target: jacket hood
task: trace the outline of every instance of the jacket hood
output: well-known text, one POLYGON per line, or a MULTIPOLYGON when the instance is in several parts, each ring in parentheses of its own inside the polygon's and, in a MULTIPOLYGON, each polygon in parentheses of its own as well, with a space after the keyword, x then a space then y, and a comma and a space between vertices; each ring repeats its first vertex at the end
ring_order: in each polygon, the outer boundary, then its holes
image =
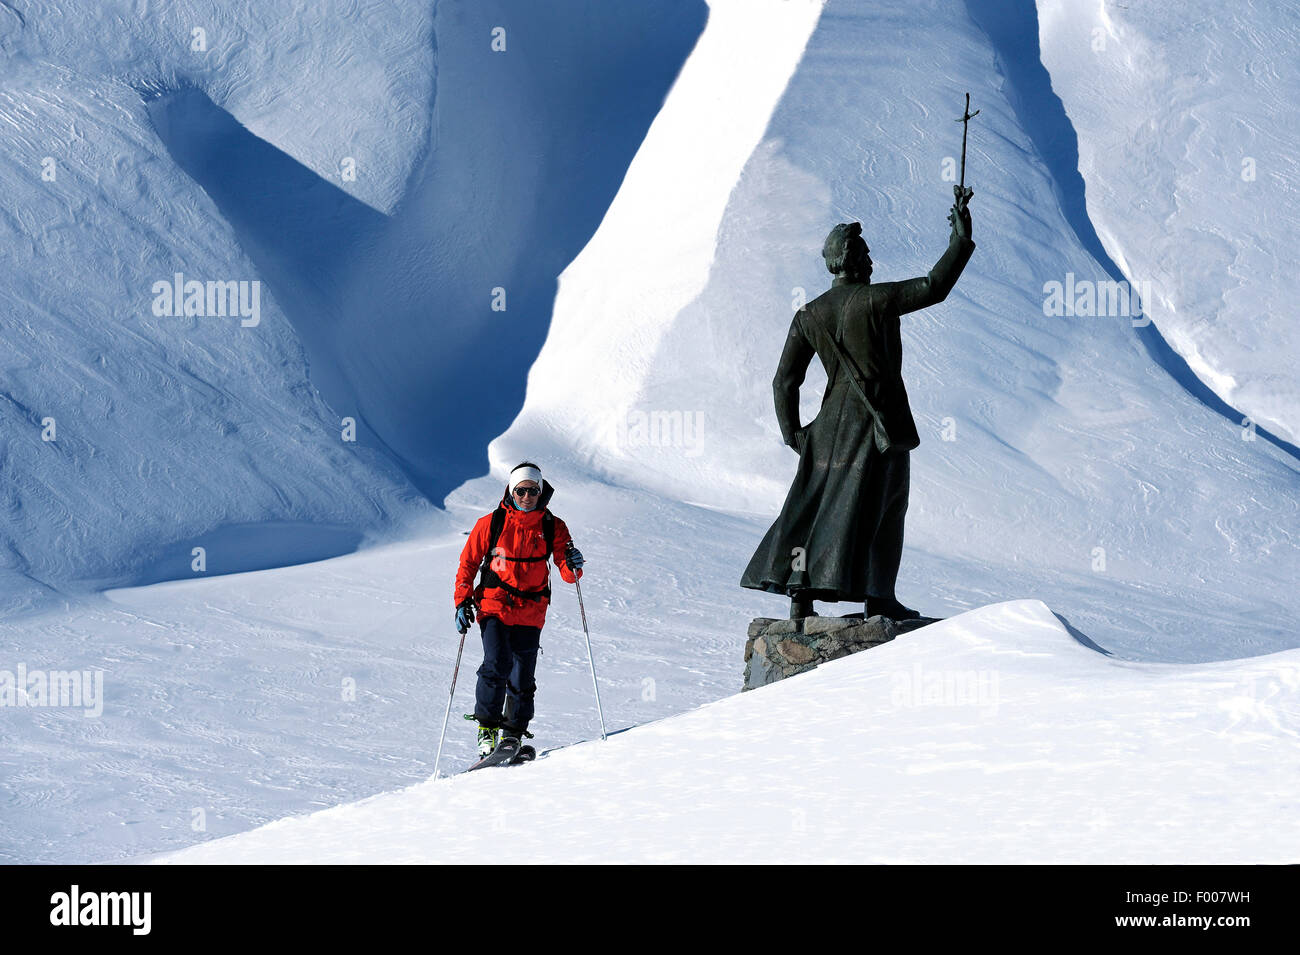
MULTIPOLYGON (((539 513, 546 510, 548 503, 554 492, 554 487, 543 477, 537 508, 533 509, 539 513)), ((508 512, 517 510, 514 506, 508 482, 503 493, 501 504, 505 507, 508 512)))

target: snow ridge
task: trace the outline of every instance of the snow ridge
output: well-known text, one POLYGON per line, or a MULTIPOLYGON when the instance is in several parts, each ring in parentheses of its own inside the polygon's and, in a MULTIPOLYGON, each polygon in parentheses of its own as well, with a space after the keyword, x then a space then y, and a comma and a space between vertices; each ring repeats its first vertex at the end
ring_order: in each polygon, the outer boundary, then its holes
POLYGON ((799 676, 622 733, 544 753, 533 764, 442 779, 270 825, 159 858, 162 864, 431 864, 496 860, 503 863, 1007 863, 1284 863, 1300 853, 1300 831, 1288 823, 1294 745, 1300 737, 1300 651, 1193 668, 1116 662, 1076 644, 1044 603, 1024 599, 981 608, 799 676), (484 824, 483 805, 512 807, 484 824))

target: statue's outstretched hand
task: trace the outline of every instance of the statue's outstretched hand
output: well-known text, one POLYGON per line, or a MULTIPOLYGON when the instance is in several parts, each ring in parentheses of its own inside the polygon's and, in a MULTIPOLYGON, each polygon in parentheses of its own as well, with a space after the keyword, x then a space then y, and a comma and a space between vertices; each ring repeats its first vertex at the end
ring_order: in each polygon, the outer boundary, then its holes
POLYGON ((973 189, 969 187, 964 187, 954 184, 954 202, 948 218, 954 232, 958 237, 970 239, 972 229, 971 218, 967 205, 973 194, 973 189))

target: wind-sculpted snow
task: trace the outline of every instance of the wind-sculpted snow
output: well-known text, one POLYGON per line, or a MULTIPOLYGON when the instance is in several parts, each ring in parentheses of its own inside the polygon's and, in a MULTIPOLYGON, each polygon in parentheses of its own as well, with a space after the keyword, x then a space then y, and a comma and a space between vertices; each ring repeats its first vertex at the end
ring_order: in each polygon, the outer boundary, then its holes
MULTIPOLYGON (((468 485, 413 543, 373 548, 330 562, 110 592, 107 598, 4 627, 2 643, 12 651, 0 667, 103 672, 104 712, 92 720, 69 708, 17 707, 0 722, 0 802, 6 810, 0 857, 16 861, 106 861, 240 831, 291 813, 363 797, 428 776, 457 647, 449 615, 452 574, 465 530, 501 496, 495 476, 468 485)), ((564 483, 561 454, 578 461, 574 451, 531 442, 557 480, 556 513, 581 516, 580 542, 601 566, 583 585, 607 715, 613 728, 654 720, 730 694, 739 687, 737 634, 765 602, 737 590, 721 600, 713 585, 719 565, 741 562, 755 530, 750 521, 642 493, 632 502, 623 489, 589 481, 564 483)), ((614 285, 639 277, 652 265, 666 282, 704 280, 717 214, 799 55, 819 8, 815 4, 768 0, 759 18, 750 1, 714 6, 693 75, 709 84, 714 115, 673 114, 681 156, 658 231, 629 222, 622 256, 602 279, 614 285)), ((545 745, 582 739, 596 731, 591 679, 573 592, 561 587, 551 608, 540 665, 537 735, 545 745)), ((474 751, 472 735, 454 718, 443 760, 463 766, 474 751)), ((591 367, 549 387, 573 390, 576 424, 591 367)), ((470 636, 455 711, 465 708, 477 635, 470 636)), ((614 331, 633 316, 614 309, 592 312, 595 327, 614 331)), ((502 335, 514 327, 514 305, 500 323, 502 335)), ((591 47, 592 56, 618 53, 616 45, 591 47)), ((480 387, 488 376, 475 367, 466 371, 480 387)), ((344 210, 349 203, 323 189, 344 210)))
MULTIPOLYGON (((70 143, 97 138, 99 124, 137 127, 141 114, 129 96, 120 100, 109 92, 135 87, 200 87, 248 129, 379 211, 391 212, 403 195, 406 181, 422 151, 430 129, 435 49, 432 36, 435 3, 362 4, 351 0, 260 0, 252 3, 224 3, 217 0, 175 0, 142 6, 130 0, 98 0, 94 3, 66 3, 53 0, 13 0, 0 6, 0 48, 5 58, 8 125, 33 141, 49 130, 44 145, 56 155, 69 126, 42 109, 72 97, 76 89, 89 94, 88 114, 78 122, 70 143), (353 159, 359 175, 344 179, 344 159, 353 159)), ((99 182, 134 171, 133 149, 99 172, 99 182)))
POLYGON ((1139 4, 1105 5, 1085 0, 1038 0, 1044 63, 1079 135, 1079 169, 1087 185, 1087 207, 1103 244, 1127 276, 1152 283, 1151 316, 1165 338, 1212 390, 1260 426, 1300 445, 1300 334, 1296 321, 1296 249, 1300 247, 1300 218, 1295 214, 1300 166, 1300 127, 1295 120, 1296 89, 1300 87, 1300 21, 1290 0, 1226 4, 1197 0, 1169 8, 1139 4))
POLYGON ((347 552, 368 534, 381 533, 483 469, 485 447, 519 409, 527 371, 546 332, 556 276, 592 233, 704 20, 703 0, 629 10, 573 0, 545 5, 452 0, 436 5, 174 4, 142 17, 127 5, 15 6, 0 12, 7 85, 0 97, 0 126, 11 144, 0 164, 6 202, 0 237, 15 253, 0 292, 8 374, 0 392, 11 425, 1 464, 9 525, 0 531, 0 609, 39 606, 61 591, 251 569, 347 552))
POLYGON ((146 16, 132 3, 14 3, 0 9, 0 136, 0 241, 6 253, 0 284, 0 415, 0 497, 7 518, 0 527, 0 612, 45 606, 60 592, 195 573, 194 547, 206 547, 204 573, 218 573, 346 552, 368 532, 387 529, 419 499, 403 475, 382 453, 343 441, 346 409, 328 408, 310 381, 302 348, 277 299, 210 198, 173 163, 151 125, 141 91, 201 84, 246 125, 376 206, 393 204, 427 137, 432 77, 428 11, 373 7, 345 18, 335 6, 294 3, 151 5, 146 16), (158 295, 179 277, 205 289, 189 313, 158 295), (366 175, 343 183, 339 162, 353 156, 366 175), (268 520, 291 530, 278 536, 257 529, 268 520))
MULTIPOLYGON (((981 113, 971 124, 966 183, 973 185, 975 255, 946 303, 903 319, 904 375, 923 441, 913 456, 911 508, 899 592, 905 603, 938 614, 1029 593, 1042 598, 1108 648, 1136 658, 1193 661, 1260 653, 1297 644, 1297 460, 1196 399, 1153 360, 1141 338, 1141 314, 1061 314, 1045 290, 1051 284, 1105 294, 1112 279, 1083 243, 1061 203, 1068 195, 1026 124, 1044 120, 1023 110, 1050 97, 1045 70, 1013 69, 958 2, 866 6, 828 2, 758 147, 750 155, 708 244, 678 243, 671 254, 709 269, 707 280, 683 305, 686 268, 635 275, 616 285, 601 281, 629 246, 627 222, 654 222, 670 184, 679 146, 650 135, 602 229, 562 278, 551 335, 533 370, 526 410, 492 449, 498 467, 544 452, 567 464, 566 448, 577 448, 575 473, 753 518, 756 543, 777 511, 797 463, 776 432, 770 381, 797 303, 829 287, 819 250, 836 222, 861 220, 880 282, 925 274, 944 248, 962 126, 956 122, 967 90, 981 113), (595 314, 626 316, 614 326, 592 321, 595 314)), ((688 67, 657 128, 711 115, 707 85, 687 94, 688 67)), ((707 583, 729 601, 744 565, 719 561, 707 583)), ((805 422, 817 412, 819 381, 810 375, 802 410, 805 422)), ((1033 38, 1033 6, 1020 4, 1023 31, 1033 38)), ((457 493, 482 497, 496 479, 457 493)), ((783 615, 785 603, 771 596, 767 615, 783 615)), ((665 254, 648 238, 646 256, 665 254)))
POLYGON ((981 608, 799 676, 622 733, 545 753, 533 764, 426 782, 357 803, 299 817, 159 858, 169 864, 436 863, 801 863, 1287 863, 1300 851, 1300 832, 1293 824, 1294 749, 1300 730, 1300 651, 1196 667, 1122 663, 1077 644, 1043 603, 1024 599, 981 608))
MULTIPOLYGON (((113 591, 100 600, 8 627, 3 638, 32 668, 87 667, 104 672, 103 714, 20 708, 0 723, 4 858, 28 861, 110 861, 215 840, 281 818, 249 836, 198 847, 173 861, 894 861, 1269 862, 1295 858, 1289 820, 1296 728, 1296 460, 1279 446, 1246 435, 1154 362, 1130 315, 1053 315, 1044 285, 1099 289, 1111 278, 1082 238, 1078 198, 1023 105, 1048 102, 1047 71, 1012 66, 958 0, 886 5, 798 0, 711 0, 708 23, 655 118, 598 228, 564 273, 521 413, 488 448, 492 474, 460 484, 416 538, 315 564, 113 591), (958 618, 765 689, 738 697, 746 622, 786 612, 784 600, 737 587, 741 569, 777 511, 796 462, 776 434, 770 379, 795 307, 828 286, 819 248, 836 221, 862 220, 881 281, 924 274, 944 247, 963 93, 982 111, 972 125, 967 182, 973 186, 975 257, 946 303, 904 320, 905 375, 920 429, 900 597, 925 612, 958 618), (457 645, 450 606, 453 571, 467 529, 500 498, 506 467, 535 458, 557 490, 552 503, 588 558, 582 588, 611 740, 588 744, 598 731, 577 601, 559 586, 543 639, 535 732, 547 755, 532 766, 428 783, 457 645), (482 826, 484 799, 512 801, 521 811, 482 826), (850 793, 825 817, 826 792, 850 793), (351 807, 336 804, 415 784, 351 807)), ((462 665, 443 770, 469 764, 470 663, 462 665)), ((546 176, 508 184, 502 218, 546 176)), ((818 381, 805 388, 804 420, 815 414, 818 381)), ((169 215, 207 223, 182 202, 169 215)), ((512 304, 500 333, 519 327, 512 304)), ((348 358, 370 361, 357 339, 348 358)), ((334 196, 360 222, 369 214, 334 196)))

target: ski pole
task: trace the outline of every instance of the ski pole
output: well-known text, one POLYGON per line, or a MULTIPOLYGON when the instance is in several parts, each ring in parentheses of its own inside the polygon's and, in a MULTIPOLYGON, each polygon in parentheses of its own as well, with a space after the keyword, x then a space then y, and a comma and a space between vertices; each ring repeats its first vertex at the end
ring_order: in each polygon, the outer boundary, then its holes
POLYGON ((581 616, 591 669, 596 700, 601 727, 601 736, 603 742, 607 737, 606 728, 601 705, 598 684, 594 664, 594 660, 581 592, 580 583, 575 579, 575 585, 579 602, 581 616))
POLYGON ((465 631, 461 631, 461 635, 448 702, 436 757, 434 779, 438 778, 440 758, 454 695, 455 686, 457 681, 458 672, 468 627, 465 631))

